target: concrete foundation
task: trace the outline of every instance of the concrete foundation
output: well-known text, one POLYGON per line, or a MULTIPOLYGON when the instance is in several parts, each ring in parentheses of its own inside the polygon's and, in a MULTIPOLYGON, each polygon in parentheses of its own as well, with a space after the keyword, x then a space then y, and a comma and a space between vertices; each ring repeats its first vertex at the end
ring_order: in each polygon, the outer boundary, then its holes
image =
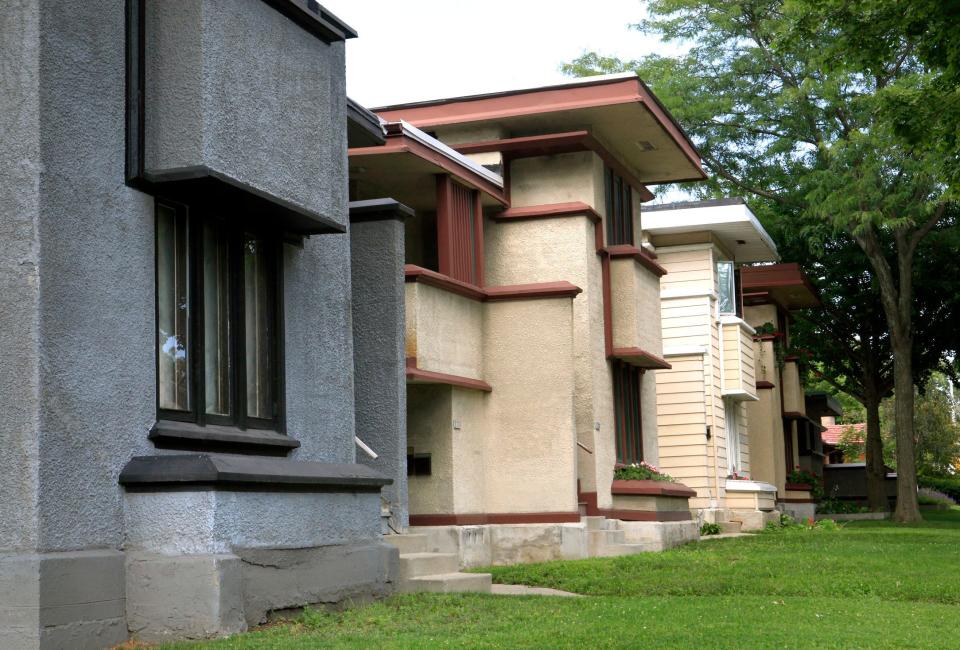
MULTIPOLYGON (((596 538, 600 530, 591 528, 585 523, 548 523, 544 524, 505 524, 495 525, 410 527, 411 534, 426 535, 428 552, 458 554, 461 568, 543 562, 557 560, 573 560, 605 555, 604 549, 597 548, 596 538)), ((603 532, 616 532, 618 544, 635 545, 634 551, 660 551, 699 539, 699 524, 695 520, 676 522, 638 522, 606 520, 603 532)))
POLYGON ((778 506, 781 511, 798 521, 804 521, 815 516, 815 503, 780 503, 778 506))
POLYGON ((103 550, 53 553, 0 555, 0 635, 0 648, 12 650, 22 648, 53 648, 90 649, 108 647, 121 643, 127 638, 127 627, 124 617, 124 554, 116 551, 103 550))

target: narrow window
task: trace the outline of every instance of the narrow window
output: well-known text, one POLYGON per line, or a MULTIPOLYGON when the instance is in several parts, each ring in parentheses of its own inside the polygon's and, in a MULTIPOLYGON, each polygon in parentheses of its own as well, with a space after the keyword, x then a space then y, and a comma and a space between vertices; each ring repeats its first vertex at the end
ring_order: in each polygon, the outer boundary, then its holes
POLYGON ((618 360, 612 361, 615 420, 615 437, 617 462, 623 464, 638 463, 643 460, 642 421, 641 399, 642 373, 641 369, 618 360))
POLYGON ((190 421, 200 425, 211 424, 280 430, 279 384, 280 314, 278 294, 280 285, 279 240, 230 225, 214 215, 203 215, 177 204, 157 202, 157 401, 159 418, 190 421))
POLYGON ((158 403, 160 408, 172 411, 187 412, 193 408, 189 367, 191 346, 189 310, 190 294, 188 231, 186 214, 169 206, 159 205, 157 213, 157 313, 158 403))
POLYGON ((605 168, 604 172, 607 230, 607 245, 633 245, 634 241, 633 232, 633 219, 632 188, 626 181, 609 168, 605 168))
POLYGON ((725 261, 719 261, 716 265, 718 288, 718 310, 720 314, 738 314, 737 301, 736 280, 734 266, 733 262, 725 261))
POLYGON ((725 418, 727 437, 727 449, 728 469, 730 475, 740 471, 741 463, 741 450, 739 424, 738 403, 731 400, 725 400, 724 404, 725 410, 725 418))

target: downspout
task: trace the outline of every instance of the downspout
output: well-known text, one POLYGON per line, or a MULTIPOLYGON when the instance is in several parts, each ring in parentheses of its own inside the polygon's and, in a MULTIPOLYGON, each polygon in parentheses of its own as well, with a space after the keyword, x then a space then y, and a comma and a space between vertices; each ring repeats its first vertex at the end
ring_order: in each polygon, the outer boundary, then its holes
MULTIPOLYGON (((716 388, 714 384, 712 341, 712 332, 713 322, 720 322, 713 317, 712 313, 716 307, 710 303, 710 298, 708 297, 708 304, 710 308, 711 315, 707 322, 712 325, 708 333, 707 349, 706 354, 708 363, 706 365, 709 371, 710 403, 710 426, 712 434, 709 440, 712 456, 715 493, 715 497, 711 497, 710 507, 714 509, 718 507, 720 494, 719 475, 716 444, 716 434, 717 430, 716 419, 716 388)), ((719 346, 722 356, 722 341, 719 346)))

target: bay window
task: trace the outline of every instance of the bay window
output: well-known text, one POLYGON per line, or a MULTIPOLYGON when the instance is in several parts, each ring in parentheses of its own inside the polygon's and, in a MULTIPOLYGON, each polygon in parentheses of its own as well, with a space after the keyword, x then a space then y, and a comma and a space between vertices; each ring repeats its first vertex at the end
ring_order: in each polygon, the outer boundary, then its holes
POLYGON ((612 361, 615 421, 615 442, 617 463, 626 464, 638 463, 643 460, 641 393, 643 371, 639 368, 619 360, 612 361))
POLYGON ((632 189, 629 183, 609 168, 607 166, 604 171, 605 201, 607 229, 607 245, 634 245, 633 224, 633 212, 632 189))
POLYGON ((157 406, 159 419, 191 422, 201 426, 209 424, 280 431, 282 426, 280 323, 281 247, 279 240, 246 225, 229 223, 213 213, 207 214, 177 204, 158 200, 156 209, 157 363, 157 406))

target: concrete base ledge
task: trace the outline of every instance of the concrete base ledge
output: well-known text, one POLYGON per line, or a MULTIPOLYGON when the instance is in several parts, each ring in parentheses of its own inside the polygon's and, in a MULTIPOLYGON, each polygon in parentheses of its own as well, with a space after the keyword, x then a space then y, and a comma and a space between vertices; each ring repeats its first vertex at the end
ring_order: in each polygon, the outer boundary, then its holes
POLYGON ((127 627, 124 615, 124 553, 110 550, 0 555, 0 648, 102 648, 114 646, 127 640, 127 627))

